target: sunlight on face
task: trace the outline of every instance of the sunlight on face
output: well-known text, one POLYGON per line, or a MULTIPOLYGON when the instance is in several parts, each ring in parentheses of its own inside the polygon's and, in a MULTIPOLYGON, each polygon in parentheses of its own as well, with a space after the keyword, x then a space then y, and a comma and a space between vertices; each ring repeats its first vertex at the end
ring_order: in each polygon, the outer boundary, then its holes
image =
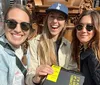
POLYGON ((80 23, 84 24, 83 28, 81 30, 77 30, 77 37, 81 43, 86 44, 87 43, 93 38, 94 34, 94 29, 90 31, 89 32, 86 28, 87 26, 85 25, 90 24, 92 25, 92 20, 90 15, 86 15, 88 16, 85 16, 81 19, 80 23))
MULTIPOLYGON (((14 29, 12 29, 8 28, 7 24, 5 22, 5 34, 8 40, 14 47, 18 47, 25 41, 29 34, 29 30, 27 31, 23 31, 21 28, 20 24, 17 24, 16 28, 14 29)), ((27 15, 28 14, 23 11, 17 8, 13 8, 15 9, 10 10, 8 14, 8 18, 6 19, 11 19, 17 21, 19 23, 24 22, 28 22, 29 24, 29 16, 27 15)))
POLYGON ((50 14, 49 12, 48 21, 48 28, 50 32, 53 37, 58 37, 58 36, 63 29, 64 29, 65 24, 66 20, 65 22, 65 17, 62 13, 58 12, 51 12, 50 14))

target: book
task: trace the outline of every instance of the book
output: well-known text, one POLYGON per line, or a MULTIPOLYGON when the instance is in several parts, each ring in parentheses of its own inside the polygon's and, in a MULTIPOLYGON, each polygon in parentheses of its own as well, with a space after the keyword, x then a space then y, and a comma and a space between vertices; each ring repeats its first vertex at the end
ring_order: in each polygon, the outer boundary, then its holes
POLYGON ((47 75, 46 79, 44 80, 43 85, 83 85, 85 77, 80 73, 75 71, 70 70, 66 70, 65 68, 59 66, 53 65, 52 67, 54 71, 54 73, 50 75, 47 75))

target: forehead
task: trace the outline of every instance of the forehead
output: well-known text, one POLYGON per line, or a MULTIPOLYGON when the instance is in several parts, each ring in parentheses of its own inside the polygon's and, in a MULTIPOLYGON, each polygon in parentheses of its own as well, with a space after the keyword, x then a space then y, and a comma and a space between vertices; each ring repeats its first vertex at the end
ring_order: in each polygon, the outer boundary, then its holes
POLYGON ((90 15, 85 15, 87 16, 83 16, 80 21, 80 23, 84 23, 84 24, 88 23, 92 23, 92 19, 90 15))
POLYGON ((7 18, 11 19, 15 19, 16 21, 16 19, 21 20, 25 20, 25 21, 29 20, 29 18, 28 14, 24 11, 20 9, 16 8, 12 9, 8 12, 7 17, 7 18))
POLYGON ((48 14, 51 15, 55 15, 64 16, 65 18, 65 15, 61 12, 54 10, 56 11, 52 11, 48 14))

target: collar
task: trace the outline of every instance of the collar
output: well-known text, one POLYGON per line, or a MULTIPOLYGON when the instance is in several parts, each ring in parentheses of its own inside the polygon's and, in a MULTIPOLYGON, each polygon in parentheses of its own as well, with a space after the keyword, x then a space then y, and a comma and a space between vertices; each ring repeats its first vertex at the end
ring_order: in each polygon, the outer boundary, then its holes
POLYGON ((83 60, 89 56, 94 53, 92 49, 91 48, 87 48, 86 50, 81 52, 80 54, 80 58, 83 60))
POLYGON ((69 42, 66 38, 62 37, 62 40, 61 45, 63 45, 68 46, 66 45, 70 44, 70 40, 69 42))
POLYGON ((3 45, 1 44, 4 48, 5 51, 11 55, 14 55, 14 50, 9 44, 5 36, 6 35, 2 35, 0 38, 0 41, 3 42, 3 45))
MULTIPOLYGON (((66 45, 70 44, 70 40, 69 42, 66 38, 62 37, 61 45, 62 43, 62 45, 66 45)), ((35 39, 39 41, 40 41, 41 34, 40 34, 38 35, 33 39, 35 39)))
POLYGON ((1 39, 0 41, 4 42, 4 43, 9 45, 13 50, 17 50, 17 49, 21 48, 21 46, 18 48, 16 48, 10 44, 8 40, 6 38, 5 33, 2 37, 2 41, 1 39))

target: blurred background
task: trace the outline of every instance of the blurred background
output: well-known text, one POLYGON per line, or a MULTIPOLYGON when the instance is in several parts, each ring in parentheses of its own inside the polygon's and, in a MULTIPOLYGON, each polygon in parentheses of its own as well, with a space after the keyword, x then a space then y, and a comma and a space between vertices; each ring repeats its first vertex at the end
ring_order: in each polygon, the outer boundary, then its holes
POLYGON ((44 19, 46 14, 45 11, 50 5, 56 2, 59 2, 66 5, 68 7, 69 11, 68 20, 68 24, 66 28, 66 31, 64 36, 70 41, 71 41, 71 33, 73 28, 76 23, 79 16, 82 12, 84 10, 96 10, 100 12, 100 0, 0 0, 0 35, 4 34, 3 33, 3 27, 4 19, 4 15, 8 7, 13 5, 14 4, 18 3, 19 4, 26 6, 27 8, 30 12, 32 16, 33 23, 32 24, 33 28, 36 29, 35 32, 29 37, 31 38, 42 32, 43 22, 44 19))

